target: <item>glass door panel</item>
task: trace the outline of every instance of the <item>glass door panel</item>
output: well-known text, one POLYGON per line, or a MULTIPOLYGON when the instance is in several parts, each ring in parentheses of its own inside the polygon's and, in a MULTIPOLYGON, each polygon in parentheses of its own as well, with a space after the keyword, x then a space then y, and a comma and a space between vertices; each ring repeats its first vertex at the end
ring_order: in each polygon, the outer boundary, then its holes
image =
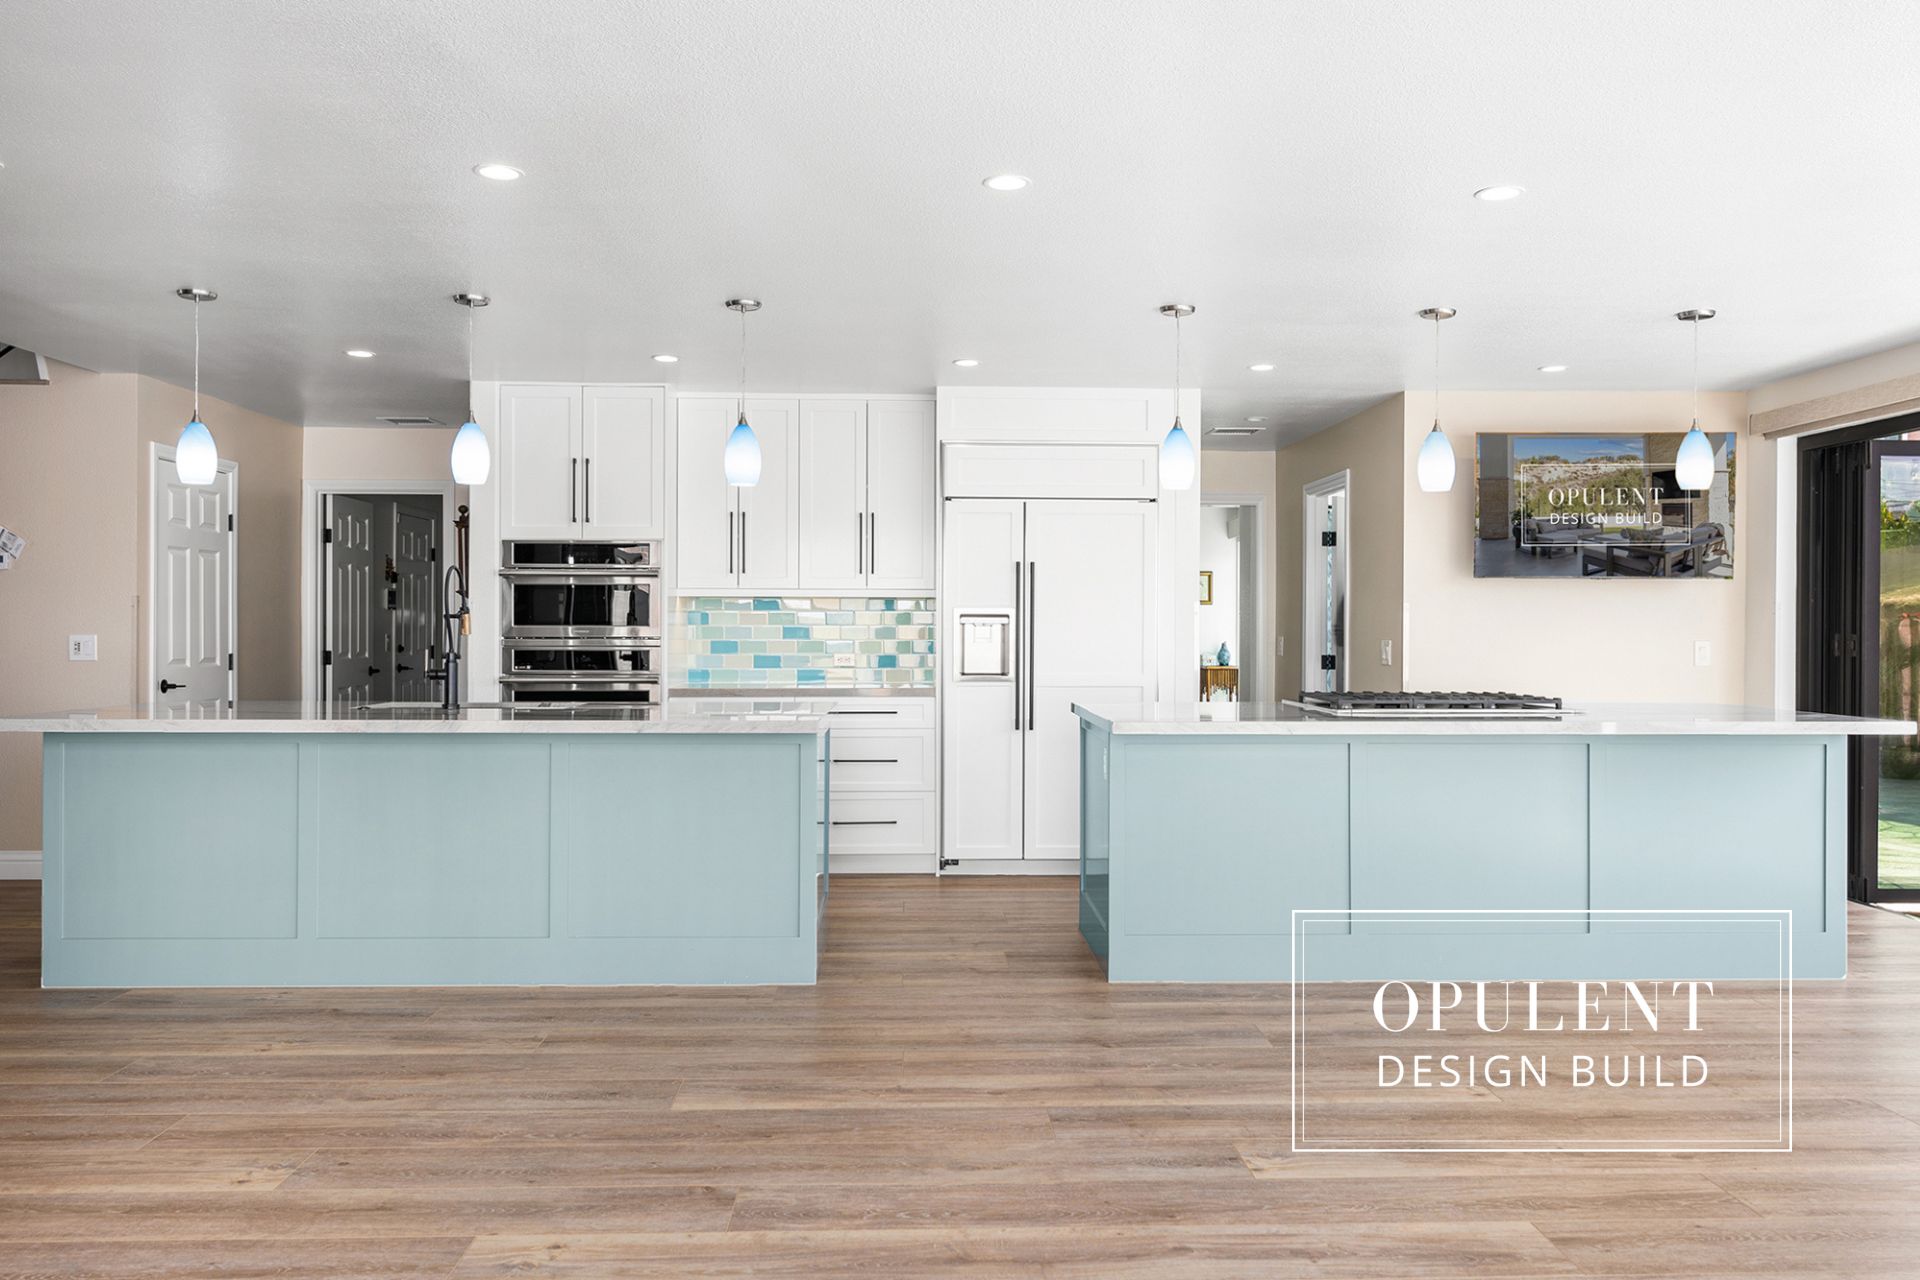
MULTIPOLYGON (((1908 721, 1920 716, 1920 442, 1890 441, 1877 444, 1874 450, 1879 478, 1879 553, 1878 582, 1879 714, 1908 721)), ((1877 886, 1884 891, 1920 891, 1920 737, 1880 738, 1877 816, 1877 886)))

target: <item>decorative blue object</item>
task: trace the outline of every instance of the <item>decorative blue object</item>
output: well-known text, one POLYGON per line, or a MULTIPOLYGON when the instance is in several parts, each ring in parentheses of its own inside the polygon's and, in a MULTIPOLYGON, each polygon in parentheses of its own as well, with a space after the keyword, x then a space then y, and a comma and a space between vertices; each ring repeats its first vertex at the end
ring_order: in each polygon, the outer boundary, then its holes
POLYGON ((732 486, 747 487, 758 485, 762 469, 762 452, 757 437, 750 426, 744 410, 740 414, 736 425, 729 435, 724 448, 724 469, 727 482, 732 486))
POLYGON ((1217 665, 1223 667, 1232 666, 1230 650, 1227 643, 1223 641, 1217 653, 1217 665))

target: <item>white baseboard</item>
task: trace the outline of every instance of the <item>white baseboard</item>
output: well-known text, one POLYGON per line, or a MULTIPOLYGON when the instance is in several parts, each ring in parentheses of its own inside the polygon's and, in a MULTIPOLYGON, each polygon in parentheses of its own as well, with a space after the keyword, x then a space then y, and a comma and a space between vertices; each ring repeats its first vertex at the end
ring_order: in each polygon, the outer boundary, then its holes
POLYGON ((39 880, 42 875, 42 855, 39 850, 26 851, 0 851, 0 880, 18 879, 25 880, 39 880))
POLYGON ((935 874, 937 870, 937 856, 930 854, 895 854, 829 853, 829 868, 832 875, 887 874, 935 874))
POLYGON ((945 876, 976 875, 1078 876, 1080 868, 1077 859, 1035 859, 1031 860, 963 859, 956 865, 946 868, 940 873, 945 876))

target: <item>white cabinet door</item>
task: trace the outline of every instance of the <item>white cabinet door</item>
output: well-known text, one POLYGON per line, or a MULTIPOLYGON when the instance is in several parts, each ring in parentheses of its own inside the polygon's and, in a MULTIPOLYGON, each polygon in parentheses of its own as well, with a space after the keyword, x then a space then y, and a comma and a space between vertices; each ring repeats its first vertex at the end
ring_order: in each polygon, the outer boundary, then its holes
POLYGON ((894 593, 935 589, 935 440, 933 403, 924 401, 876 401, 868 404, 866 472, 868 519, 866 565, 867 583, 872 590, 894 593))
POLYGON ((1024 657, 1011 651, 1005 678, 961 678, 958 673, 958 616, 974 610, 1015 616, 1025 593, 1018 586, 1025 562, 1022 534, 1024 503, 1004 500, 960 500, 948 503, 940 639, 944 660, 941 761, 944 857, 959 859, 1019 859, 1023 849, 1023 782, 1024 688, 1016 674, 1024 657))
POLYGON ((868 404, 857 400, 812 400, 801 403, 799 422, 799 583, 808 590, 841 589, 864 591, 867 581, 868 509, 869 472, 867 458, 868 404))
POLYGON ((727 484, 724 472, 724 448, 737 416, 737 403, 732 397, 681 397, 676 400, 677 439, 676 480, 676 533, 671 551, 676 563, 676 590, 683 594, 737 590, 738 530, 736 491, 727 484))
POLYGON ((1030 630, 1025 753, 1026 858, 1071 859, 1079 856, 1079 726, 1071 707, 1076 702, 1115 705, 1152 701, 1157 682, 1153 588, 1156 557, 1154 505, 1145 502, 1045 500, 1026 503, 1026 619, 1030 630))
POLYGON ((594 539, 623 540, 663 538, 665 534, 664 390, 657 387, 591 386, 584 388, 581 447, 581 516, 583 536, 594 539))
POLYGON ((497 466, 500 476, 499 530, 502 538, 569 539, 580 536, 581 432, 582 391, 579 387, 507 386, 500 387, 497 466))
POLYGON ((758 484, 736 490, 739 532, 739 586, 744 590, 775 591, 799 586, 798 489, 799 471, 797 455, 799 401, 748 398, 746 407, 749 422, 759 441, 762 453, 762 471, 758 484))

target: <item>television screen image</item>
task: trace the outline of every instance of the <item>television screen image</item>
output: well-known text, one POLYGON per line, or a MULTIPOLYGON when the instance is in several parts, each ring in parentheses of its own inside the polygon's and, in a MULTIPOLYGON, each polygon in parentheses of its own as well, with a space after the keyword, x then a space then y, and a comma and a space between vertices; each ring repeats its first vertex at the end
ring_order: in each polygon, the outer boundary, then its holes
POLYGON ((1730 433, 1709 434, 1715 458, 1712 486, 1704 490, 1684 490, 1676 478, 1675 461, 1684 432, 1643 434, 1480 434, 1475 438, 1475 577, 1591 578, 1732 578, 1734 550, 1735 437, 1730 433))

